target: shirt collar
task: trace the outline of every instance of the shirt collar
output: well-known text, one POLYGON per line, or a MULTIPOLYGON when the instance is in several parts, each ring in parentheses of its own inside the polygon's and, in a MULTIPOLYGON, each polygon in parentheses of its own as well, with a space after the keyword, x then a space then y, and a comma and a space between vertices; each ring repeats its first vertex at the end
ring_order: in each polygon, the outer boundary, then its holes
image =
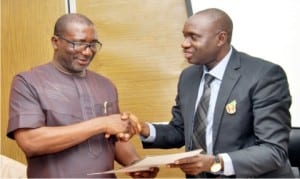
POLYGON ((203 66, 204 72, 204 74, 208 73, 215 77, 216 79, 221 80, 222 80, 223 76, 225 72, 226 67, 229 61, 230 57, 232 53, 232 48, 231 46, 229 51, 223 59, 213 68, 208 72, 207 67, 205 65, 203 66))

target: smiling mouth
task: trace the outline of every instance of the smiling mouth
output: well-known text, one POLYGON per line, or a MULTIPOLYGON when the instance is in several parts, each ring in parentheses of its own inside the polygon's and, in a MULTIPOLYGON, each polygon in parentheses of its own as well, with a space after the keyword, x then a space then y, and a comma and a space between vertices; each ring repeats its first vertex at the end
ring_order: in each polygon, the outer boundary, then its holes
POLYGON ((184 52, 184 57, 188 59, 192 57, 193 54, 190 52, 184 52))
POLYGON ((90 60, 78 59, 77 61, 79 65, 85 66, 83 65, 88 65, 89 61, 90 60))

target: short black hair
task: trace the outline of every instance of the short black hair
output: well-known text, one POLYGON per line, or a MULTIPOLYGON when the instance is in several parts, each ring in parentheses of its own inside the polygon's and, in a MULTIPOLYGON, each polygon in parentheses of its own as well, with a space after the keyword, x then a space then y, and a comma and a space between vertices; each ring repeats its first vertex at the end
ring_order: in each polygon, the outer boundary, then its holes
POLYGON ((58 18, 58 19, 55 24, 54 29, 54 35, 63 35, 67 28, 66 28, 68 24, 73 23, 78 23, 85 24, 89 26, 94 24, 89 18, 82 14, 76 13, 71 13, 69 14, 65 14, 58 18))

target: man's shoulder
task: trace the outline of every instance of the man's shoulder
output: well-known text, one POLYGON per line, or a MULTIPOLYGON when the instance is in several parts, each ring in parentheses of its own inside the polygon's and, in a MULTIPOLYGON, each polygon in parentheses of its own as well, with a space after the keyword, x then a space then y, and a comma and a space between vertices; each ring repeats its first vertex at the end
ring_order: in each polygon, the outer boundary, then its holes
POLYGON ((267 72, 275 70, 276 71, 281 73, 285 73, 284 70, 281 65, 277 64, 273 62, 259 57, 253 56, 243 52, 237 52, 234 57, 230 60, 232 60, 229 64, 229 66, 234 67, 238 66, 240 70, 239 70, 241 74, 252 76, 264 76, 267 72), (237 64, 237 60, 239 65, 235 65, 237 64))
POLYGON ((30 69, 29 70, 20 72, 13 77, 13 85, 28 84, 26 85, 34 86, 38 86, 42 83, 46 82, 48 80, 44 80, 47 79, 49 77, 52 72, 50 71, 51 65, 47 64, 45 64, 41 65, 35 66, 30 69))
POLYGON ((244 63, 250 64, 249 65, 251 64, 259 66, 266 65, 266 66, 270 66, 277 65, 274 62, 264 59, 263 58, 252 55, 249 54, 244 52, 240 52, 236 51, 236 55, 238 56, 241 61, 242 65, 244 63))
POLYGON ((43 64, 32 67, 28 70, 24 71, 18 73, 17 75, 25 76, 32 75, 38 75, 40 73, 44 73, 48 71, 53 69, 54 68, 53 65, 49 64, 51 63, 45 63, 47 64, 43 64))

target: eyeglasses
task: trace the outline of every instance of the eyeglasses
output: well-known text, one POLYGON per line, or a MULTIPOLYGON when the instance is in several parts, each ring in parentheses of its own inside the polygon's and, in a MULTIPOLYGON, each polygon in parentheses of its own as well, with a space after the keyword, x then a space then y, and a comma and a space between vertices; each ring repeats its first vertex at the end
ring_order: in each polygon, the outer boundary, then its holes
POLYGON ((71 45, 72 45, 72 48, 77 51, 84 51, 87 47, 94 52, 100 51, 102 47, 102 43, 98 41, 93 42, 89 43, 79 42, 74 42, 64 38, 64 37, 57 35, 55 35, 59 38, 65 41, 71 45))

